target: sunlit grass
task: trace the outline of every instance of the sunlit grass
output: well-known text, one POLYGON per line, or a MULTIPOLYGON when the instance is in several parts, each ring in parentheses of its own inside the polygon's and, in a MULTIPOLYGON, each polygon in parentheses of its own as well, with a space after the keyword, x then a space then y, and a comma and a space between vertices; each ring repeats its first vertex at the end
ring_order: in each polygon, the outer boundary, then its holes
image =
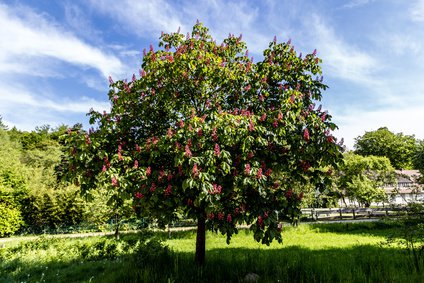
POLYGON ((126 235, 118 241, 110 237, 94 237, 71 239, 41 237, 36 240, 13 243, 0 250, 0 282, 242 282, 247 274, 253 273, 260 277, 259 282, 421 282, 422 275, 416 271, 407 253, 402 250, 381 245, 395 228, 377 224, 333 224, 329 225, 300 225, 297 229, 287 225, 283 230, 284 244, 273 243, 269 246, 261 245, 254 240, 249 230, 241 230, 232 239, 230 245, 226 245, 226 237, 215 233, 207 233, 207 242, 206 263, 202 268, 194 265, 195 231, 186 231, 172 232, 170 239, 167 232, 160 232, 126 235), (162 240, 169 250, 164 249, 151 238, 162 240), (145 240, 151 241, 143 245, 145 240))

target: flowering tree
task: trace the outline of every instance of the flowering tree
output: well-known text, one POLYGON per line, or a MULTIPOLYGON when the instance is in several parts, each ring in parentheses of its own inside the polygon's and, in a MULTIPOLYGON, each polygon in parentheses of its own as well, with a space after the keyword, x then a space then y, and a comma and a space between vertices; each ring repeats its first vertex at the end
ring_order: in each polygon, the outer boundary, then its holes
POLYGON ((340 149, 331 133, 336 127, 330 120, 331 116, 313 104, 321 99, 321 91, 327 88, 318 77, 321 71, 315 51, 303 57, 297 54, 290 43, 277 43, 275 39, 264 52, 264 60, 255 64, 249 57, 245 43, 238 37, 231 35, 220 44, 215 43, 202 23, 196 23, 191 34, 183 35, 179 33, 162 34, 158 50, 145 50, 139 79, 134 74, 131 81, 110 79, 111 112, 90 112, 90 122, 98 127, 87 132, 70 130, 67 140, 69 151, 66 175, 80 184, 83 191, 94 189, 100 185, 109 187, 114 193, 112 201, 119 202, 132 198, 134 207, 140 214, 156 218, 161 226, 183 215, 197 221, 196 262, 203 263, 205 256, 205 229, 219 231, 227 236, 227 242, 237 230, 236 224, 249 223, 256 240, 268 245, 273 239, 282 242, 280 217, 296 218, 300 212, 299 207, 303 193, 292 189, 302 184, 330 183, 328 165, 335 166, 341 155, 340 149))

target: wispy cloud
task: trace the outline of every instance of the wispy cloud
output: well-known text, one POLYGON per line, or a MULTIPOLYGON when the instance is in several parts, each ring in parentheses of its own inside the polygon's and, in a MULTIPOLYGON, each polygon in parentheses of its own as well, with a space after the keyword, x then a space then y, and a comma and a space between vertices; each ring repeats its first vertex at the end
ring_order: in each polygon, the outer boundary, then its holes
POLYGON ((37 14, 28 8, 23 6, 11 8, 3 4, 0 4, 0 26, 7 28, 0 29, 0 63, 0 72, 6 73, 11 72, 19 74, 27 74, 29 69, 38 70, 42 74, 49 75, 49 66, 44 66, 39 62, 44 58, 57 60, 86 68, 92 68, 97 70, 105 77, 110 74, 123 73, 125 68, 124 64, 116 57, 96 47, 91 46, 69 33, 63 30, 57 25, 48 21, 42 16, 37 14), (32 65, 33 59, 37 64, 32 65))
POLYGON ((98 12, 104 13, 121 23, 122 29, 126 32, 132 32, 142 37, 151 37, 153 33, 157 33, 161 31, 176 31, 179 27, 184 28, 181 16, 181 8, 177 8, 173 6, 168 2, 163 0, 151 1, 134 1, 126 0, 120 1, 98 0, 91 0, 91 4, 95 6, 98 12))
POLYGON ((324 21, 316 14, 313 18, 313 29, 312 36, 318 47, 320 54, 329 70, 329 75, 353 82, 370 84, 374 81, 371 77, 378 69, 378 62, 370 55, 368 53, 345 42, 337 35, 333 29, 326 25, 324 21))
POLYGON ((352 0, 347 3, 348 4, 343 5, 344 8, 354 8, 358 7, 363 6, 370 3, 371 2, 375 1, 373 0, 352 0))
POLYGON ((0 85, 0 113, 5 117, 9 117, 4 121, 13 120, 13 125, 23 130, 31 130, 37 125, 48 124, 55 126, 69 119, 67 116, 75 114, 86 114, 90 108, 100 111, 109 109, 110 105, 108 102, 100 101, 84 96, 74 99, 54 97, 50 95, 45 96, 50 91, 44 90, 40 90, 36 91, 27 89, 24 86, 2 82, 0 85))
POLYGON ((424 0, 418 0, 411 6, 410 10, 411 18, 413 21, 419 22, 423 22, 424 20, 424 0))

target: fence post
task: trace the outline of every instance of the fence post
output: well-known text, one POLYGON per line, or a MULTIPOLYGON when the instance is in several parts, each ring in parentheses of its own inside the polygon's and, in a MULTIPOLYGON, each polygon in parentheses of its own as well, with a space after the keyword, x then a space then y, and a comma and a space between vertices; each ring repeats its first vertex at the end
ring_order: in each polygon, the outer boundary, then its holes
POLYGON ((353 216, 354 221, 356 218, 355 212, 355 208, 353 208, 352 210, 353 216))
POLYGON ((342 208, 339 208, 340 218, 340 220, 343 220, 342 212, 342 208))

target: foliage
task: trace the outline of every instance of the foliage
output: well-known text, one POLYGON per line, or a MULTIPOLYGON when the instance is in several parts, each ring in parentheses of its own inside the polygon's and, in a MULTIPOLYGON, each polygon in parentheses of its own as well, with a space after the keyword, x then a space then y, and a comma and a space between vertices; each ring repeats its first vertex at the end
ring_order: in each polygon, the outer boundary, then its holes
POLYGON ((68 226, 77 224, 83 221, 85 206, 86 205, 79 196, 77 188, 67 188, 66 189, 56 190, 45 190, 38 193, 31 193, 25 200, 22 213, 28 229, 29 231, 38 233, 48 229, 56 229, 62 226, 68 226))
POLYGON ((393 134, 387 127, 382 127, 375 131, 367 132, 362 136, 357 137, 355 140, 355 153, 361 155, 366 156, 370 155, 386 157, 389 159, 393 167, 397 169, 412 169, 412 162, 416 145, 415 137, 410 135, 405 135, 402 133, 393 134))
POLYGON ((3 237, 11 235, 18 230, 23 223, 22 218, 20 214, 20 210, 15 207, 10 206, 0 202, 0 237, 3 237))
POLYGON ((420 180, 423 184, 424 182, 424 177, 423 179, 424 173, 424 140, 420 140, 422 141, 418 141, 417 144, 413 160, 413 164, 415 169, 419 170, 422 176, 421 180, 420 180))
POLYGON ((257 241, 268 244, 274 239, 282 241, 278 220, 274 211, 280 211, 280 215, 295 218, 300 214, 299 205, 302 195, 291 188, 304 184, 331 183, 325 166, 337 164, 341 149, 330 132, 336 128, 329 114, 315 107, 314 102, 321 99, 321 92, 327 88, 316 75, 321 74, 320 61, 315 52, 304 57, 296 53, 290 43, 277 43, 275 39, 264 52, 264 60, 255 64, 249 57, 245 43, 231 34, 220 46, 213 40, 204 26, 198 22, 186 37, 179 33, 163 34, 159 46, 163 48, 154 52, 153 46, 145 54, 139 79, 134 75, 131 81, 122 80, 111 82, 109 96, 112 106, 110 113, 90 111, 90 119, 98 128, 85 132, 78 128, 70 129, 66 141, 68 153, 64 161, 65 177, 78 183, 83 191, 105 186, 115 193, 110 201, 119 207, 127 199, 132 199, 139 213, 157 218, 161 227, 182 215, 197 220, 200 226, 206 221, 207 228, 226 234, 228 242, 237 229, 236 224, 249 223, 257 241))
POLYGON ((387 184, 393 184, 395 181, 395 172, 389 161, 386 157, 370 156, 362 156, 351 153, 346 153, 344 156, 344 163, 340 167, 340 171, 337 182, 342 194, 348 198, 355 199, 360 203, 368 207, 373 202, 377 202, 384 201, 387 197, 383 187, 387 184))
POLYGON ((407 213, 397 220, 395 221, 401 226, 390 234, 387 240, 387 244, 391 245, 396 244, 406 249, 411 257, 412 261, 417 272, 420 272, 424 266, 424 204, 420 203, 409 203, 407 213))

